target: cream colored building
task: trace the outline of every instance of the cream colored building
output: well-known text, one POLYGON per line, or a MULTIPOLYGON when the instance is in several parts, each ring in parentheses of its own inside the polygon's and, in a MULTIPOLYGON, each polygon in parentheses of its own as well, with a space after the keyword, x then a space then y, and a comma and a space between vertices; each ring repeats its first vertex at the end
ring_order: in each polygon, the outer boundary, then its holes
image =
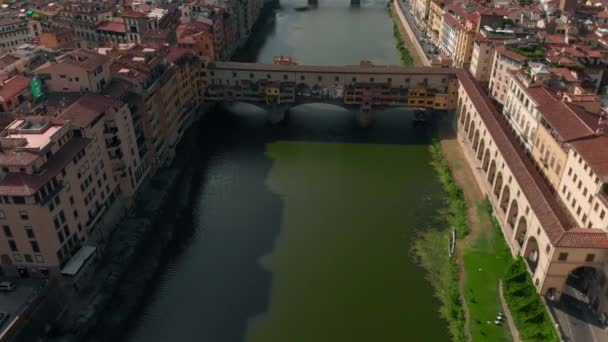
POLYGON ((111 61, 109 57, 102 55, 90 50, 82 49, 78 49, 63 55, 50 62, 44 64, 33 72, 43 80, 49 92, 101 92, 111 81, 110 65, 111 61))
POLYGON ((579 225, 583 227, 597 227, 608 231, 608 189, 606 185, 608 181, 608 136, 591 134, 585 137, 570 142, 564 171, 561 181, 559 195, 566 206, 579 225))
POLYGON ((494 57, 494 46, 492 41, 488 40, 481 34, 478 34, 474 42, 469 70, 477 81, 487 84, 490 79, 492 64, 494 57))
POLYGON ((557 101, 552 94, 539 84, 535 84, 521 73, 515 70, 508 70, 510 71, 502 74, 507 85, 506 94, 506 98, 504 104, 503 113, 518 138, 529 152, 533 146, 537 128, 540 120, 539 107, 546 103, 553 101, 557 101))
POLYGON ((123 197, 133 195, 141 181, 132 176, 129 170, 137 166, 138 160, 134 146, 129 108, 119 101, 95 94, 86 94, 57 117, 28 117, 14 121, 0 133, 0 202, 0 263, 3 274, 55 276, 64 271, 72 276, 79 271, 72 266, 69 260, 82 257, 85 250, 88 256, 96 250, 94 245, 104 234, 104 228, 97 223, 115 202, 118 206, 123 197))
MULTIPOLYGON (((568 279, 584 279, 583 294, 587 296, 594 310, 605 315, 608 310, 608 301, 606 296, 605 267, 605 263, 608 258, 608 233, 599 227, 581 228, 564 209, 526 153, 490 100, 470 73, 463 71, 458 74, 460 86, 457 106, 458 134, 468 161, 480 187, 491 203, 503 234, 513 254, 522 256, 538 292, 550 299, 558 300, 564 291, 568 291, 573 285, 566 284, 568 279)), ((566 162, 566 168, 572 163, 566 162)), ((585 170, 581 163, 581 170, 585 170)))
POLYGON ((504 105, 507 97, 508 85, 508 72, 511 70, 517 70, 522 67, 526 59, 525 57, 507 49, 502 42, 494 42, 494 48, 495 50, 489 82, 489 93, 492 98, 502 105, 504 105))

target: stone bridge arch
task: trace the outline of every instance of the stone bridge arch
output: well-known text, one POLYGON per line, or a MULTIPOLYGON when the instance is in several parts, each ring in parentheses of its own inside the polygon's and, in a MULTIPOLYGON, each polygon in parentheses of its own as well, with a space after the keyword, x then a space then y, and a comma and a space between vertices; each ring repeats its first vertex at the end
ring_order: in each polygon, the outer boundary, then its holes
POLYGON ((500 199, 500 196, 503 184, 503 179, 502 172, 499 171, 496 177, 496 179, 494 185, 494 191, 493 189, 494 194, 497 199, 500 199))
POLYGON ((513 238, 517 243, 520 249, 522 248, 526 238, 528 230, 528 224, 526 219, 523 215, 521 217, 516 228, 514 233, 513 238))
POLYGON ((476 150, 478 149, 480 136, 479 129, 476 129, 473 140, 473 143, 472 147, 474 152, 478 151, 476 150))
POLYGON ((475 123, 473 122, 471 122, 468 133, 468 140, 471 141, 472 141, 475 130, 475 123))
POLYGON ((500 207, 506 215, 511 196, 510 192, 510 188, 509 185, 505 185, 503 191, 502 189, 502 194, 500 198, 500 207))
MULTIPOLYGON (((487 173, 490 163, 490 155, 489 148, 486 148, 483 156, 482 163, 482 170, 487 173)), ((495 167, 495 162, 494 164, 494 169, 495 167)))
POLYGON ((470 114, 467 110, 466 117, 464 123, 464 124, 463 128, 465 133, 467 133, 469 132, 470 120, 470 114))
POLYGON ((515 228, 515 224, 518 217, 519 213, 518 203, 516 199, 513 199, 510 206, 507 216, 507 222, 510 228, 513 229, 515 228))
POLYGON ((491 186, 494 182, 496 173, 497 166, 496 168, 496 161, 494 160, 493 159, 490 163, 490 167, 489 167, 487 180, 490 184, 491 186))
POLYGON ((481 163, 482 161, 483 153, 488 151, 485 150, 485 140, 482 138, 479 144, 479 146, 477 150, 477 158, 481 163))
POLYGON ((534 236, 530 236, 527 240, 524 246, 524 251, 523 256, 525 261, 533 275, 534 275, 538 265, 541 256, 540 253, 539 245, 537 240, 534 236))

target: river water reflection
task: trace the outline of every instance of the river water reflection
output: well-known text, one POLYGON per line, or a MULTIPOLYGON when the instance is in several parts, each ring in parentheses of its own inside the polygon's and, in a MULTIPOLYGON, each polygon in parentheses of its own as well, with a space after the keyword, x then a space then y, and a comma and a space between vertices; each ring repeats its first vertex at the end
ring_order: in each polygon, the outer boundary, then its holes
MULTIPOLYGON (((413 233, 432 224, 431 218, 442 202, 442 191, 430 166, 427 146, 432 136, 427 129, 413 126, 411 111, 389 110, 376 114, 372 128, 358 129, 352 113, 327 105, 307 105, 292 109, 288 122, 280 126, 267 126, 264 113, 248 105, 238 105, 230 112, 214 112, 204 118, 194 158, 202 159, 196 199, 191 205, 193 225, 182 227, 178 238, 172 244, 158 279, 150 286, 148 299, 122 340, 134 342, 177 341, 323 342, 328 341, 443 341, 448 339, 444 322, 438 318, 437 304, 421 270, 413 265, 408 252, 413 233)), ((268 62, 276 55, 288 55, 306 64, 355 64, 362 60, 370 60, 377 64, 398 64, 399 60, 385 1, 363 1, 361 7, 351 7, 348 0, 319 0, 319 6, 305 10, 306 2, 284 0, 241 56, 241 60, 268 62)))

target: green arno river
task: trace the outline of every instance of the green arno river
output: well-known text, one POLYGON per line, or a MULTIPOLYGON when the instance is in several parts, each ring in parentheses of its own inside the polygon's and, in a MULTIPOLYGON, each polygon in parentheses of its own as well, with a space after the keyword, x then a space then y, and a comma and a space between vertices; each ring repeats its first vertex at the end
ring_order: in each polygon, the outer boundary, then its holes
MULTIPOLYGON (((118 334, 123 341, 142 342, 172 341, 327 342, 448 341, 447 331, 437 312, 437 304, 421 269, 414 265, 409 250, 415 233, 432 225, 432 218, 442 203, 442 190, 429 163, 428 145, 432 136, 429 129, 412 126, 412 113, 404 108, 377 112, 372 128, 362 129, 356 126, 353 114, 341 108, 324 105, 307 105, 291 109, 289 120, 281 126, 268 126, 263 112, 248 105, 236 105, 231 112, 213 112, 203 119, 192 159, 200 162, 199 178, 193 186, 197 195, 191 206, 194 219, 190 226, 181 227, 177 238, 171 245, 156 281, 149 284, 147 299, 128 330, 118 334)), ((359 9, 351 7, 349 0, 319 0, 318 9, 301 10, 307 3, 282 0, 280 9, 262 26, 241 60, 268 62, 276 55, 288 55, 307 64, 352 64, 362 60, 370 60, 378 64, 398 64, 399 60, 385 3, 364 1, 359 9)))

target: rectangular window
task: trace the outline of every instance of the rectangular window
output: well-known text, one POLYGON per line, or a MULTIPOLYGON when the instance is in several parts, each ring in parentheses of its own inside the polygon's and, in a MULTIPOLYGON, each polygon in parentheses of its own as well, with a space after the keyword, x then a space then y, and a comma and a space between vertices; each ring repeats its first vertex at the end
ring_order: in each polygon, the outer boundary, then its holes
POLYGON ((566 261, 568 257, 568 253, 560 253, 558 257, 558 260, 561 261, 566 261))
POLYGON ((37 241, 30 241, 30 244, 33 252, 36 253, 40 253, 39 245, 38 245, 37 241))
POLYGON ((23 220, 28 220, 29 218, 28 212, 26 211, 19 211, 20 218, 23 220))
POLYGON ((585 261, 588 262, 593 262, 595 258, 595 254, 590 253, 586 255, 586 257, 585 261))
POLYGON ((14 240, 8 240, 8 242, 10 249, 12 252, 16 252, 18 251, 17 246, 14 240))
POLYGON ((10 226, 6 225, 3 226, 4 235, 8 238, 9 238, 13 237, 12 230, 11 232, 10 226))
POLYGON ((25 226, 24 229, 25 227, 26 234, 28 238, 33 239, 35 238, 34 232, 32 227, 30 226, 25 226))
POLYGON ((6 217, 5 213, 3 212, 5 211, 0 210, 0 219, 5 219, 6 217))

